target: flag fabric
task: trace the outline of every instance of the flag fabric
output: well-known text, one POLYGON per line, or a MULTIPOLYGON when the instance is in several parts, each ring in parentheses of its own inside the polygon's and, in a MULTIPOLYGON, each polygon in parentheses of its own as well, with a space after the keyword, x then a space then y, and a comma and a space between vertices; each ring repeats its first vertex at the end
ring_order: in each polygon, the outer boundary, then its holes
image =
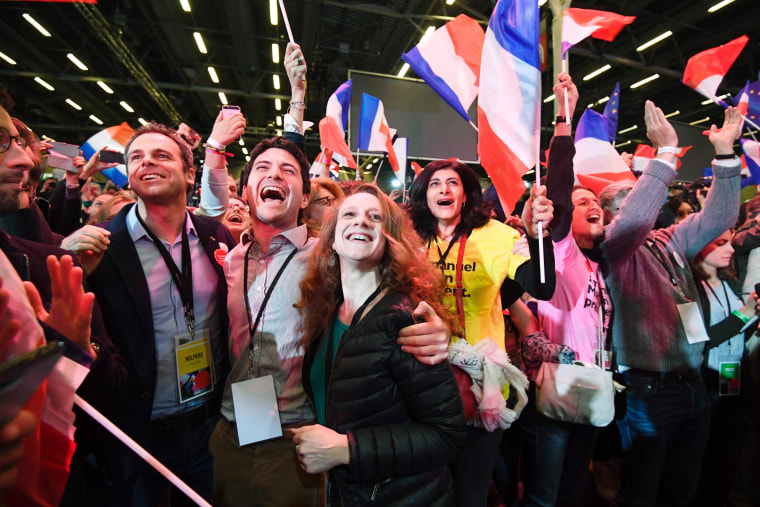
POLYGON ((437 93, 467 121, 471 121, 468 111, 478 93, 481 59, 485 35, 479 23, 466 15, 461 14, 453 20, 436 30, 408 52, 402 55, 402 59, 437 93))
MULTIPOLYGON (((89 159, 98 151, 107 148, 121 152, 123 152, 125 146, 134 133, 134 130, 130 127, 128 123, 124 122, 122 124, 104 129, 89 138, 81 147, 84 158, 89 159)), ((122 164, 115 167, 103 170, 102 173, 118 186, 123 187, 127 182, 127 173, 126 166, 122 164)))
POLYGON ((703 51, 689 58, 683 76, 682 82, 699 93, 710 99, 715 99, 717 89, 726 74, 743 49, 749 39, 745 34, 738 38, 723 45, 703 51))
MULTIPOLYGON (((649 145, 639 144, 636 149, 633 156, 633 172, 640 173, 644 171, 648 165, 650 161, 656 157, 656 152, 655 148, 649 145)), ((684 156, 692 146, 681 147, 678 153, 675 154, 676 160, 676 169, 680 168, 681 162, 680 157, 684 156)))
POLYGON ((339 181, 339 166, 332 158, 332 151, 325 147, 316 157, 309 171, 310 178, 325 177, 330 178, 336 181, 339 181))
POLYGON ((610 183, 627 180, 635 181, 635 177, 620 155, 613 147, 609 141, 609 128, 607 118, 588 107, 582 116, 578 124, 575 143, 576 153, 573 160, 574 170, 579 183, 589 187, 598 194, 602 189, 610 183))
POLYGON ((320 142, 323 148, 331 150, 335 154, 342 156, 345 160, 346 164, 353 169, 357 169, 356 162, 345 140, 345 131, 342 131, 334 117, 327 116, 321 119, 319 124, 320 142))
POLYGON ((742 116, 746 116, 749 108, 749 88, 750 84, 748 80, 745 86, 739 94, 738 99, 734 100, 735 104, 739 112, 742 116))
POLYGON ((742 139, 741 142, 743 151, 745 156, 745 160, 753 180, 756 185, 760 185, 760 143, 754 140, 742 139))
POLYGON ((538 3, 534 0, 500 0, 493 11, 486 33, 482 57, 478 106, 478 152, 482 165, 491 178, 496 188, 504 210, 511 213, 516 202, 526 189, 521 177, 538 163, 540 133, 541 77, 540 72, 538 3))
POLYGON ((562 55, 564 59, 568 49, 589 36, 611 42, 625 26, 633 22, 637 18, 633 16, 625 16, 610 12, 589 9, 569 8, 563 12, 562 39, 562 55))
POLYGON ((609 132, 609 141, 613 144, 616 140, 619 111, 619 100, 620 90, 619 83, 618 81, 604 109, 603 116, 607 119, 609 132))
POLYGON ((747 81, 747 83, 738 96, 738 100, 734 100, 736 106, 739 110, 741 114, 745 116, 754 123, 760 123, 760 81, 752 82, 747 81))
POLYGON ((362 104, 358 129, 358 139, 357 146, 359 150, 374 151, 381 151, 387 153, 389 162, 395 174, 401 169, 393 147, 393 136, 395 131, 392 132, 385 117, 383 103, 377 98, 363 92, 362 97, 362 104))
POLYGON ((328 99, 326 107, 326 115, 335 119, 338 126, 344 137, 348 123, 348 116, 352 90, 352 80, 349 80, 339 86, 333 94, 328 99))

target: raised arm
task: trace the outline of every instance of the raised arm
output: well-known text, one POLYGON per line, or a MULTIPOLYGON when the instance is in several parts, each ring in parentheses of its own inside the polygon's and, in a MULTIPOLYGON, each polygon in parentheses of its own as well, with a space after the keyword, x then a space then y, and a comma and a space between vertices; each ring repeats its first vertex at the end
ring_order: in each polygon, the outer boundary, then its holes
POLYGON ((198 214, 221 220, 229 205, 229 193, 227 181, 228 175, 226 157, 223 152, 225 147, 240 137, 245 130, 246 120, 241 112, 233 113, 224 118, 221 111, 217 117, 210 136, 206 146, 205 158, 201 180, 201 196, 198 214))

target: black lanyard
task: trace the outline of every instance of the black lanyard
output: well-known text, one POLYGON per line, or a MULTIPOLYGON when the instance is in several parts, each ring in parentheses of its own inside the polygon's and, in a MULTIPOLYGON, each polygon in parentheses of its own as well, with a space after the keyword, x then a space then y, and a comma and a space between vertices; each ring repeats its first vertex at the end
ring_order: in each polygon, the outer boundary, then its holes
POLYGON ((434 239, 439 255, 439 260, 434 264, 437 266, 444 272, 446 267, 446 260, 449 253, 452 247, 457 241, 459 238, 460 234, 456 233, 452 238, 445 252, 442 253, 439 246, 437 236, 432 237, 428 242, 428 250, 429 250, 432 242, 434 239))
MULTIPOLYGON (((333 342, 334 334, 333 330, 334 326, 334 319, 338 318, 337 311, 327 332, 327 346, 325 362, 325 393, 326 395, 333 364, 333 342)), ((349 329, 355 325, 360 319, 366 308, 377 296, 383 289, 383 284, 381 283, 354 314, 349 329)), ((342 296, 338 306, 338 310, 343 301, 342 296)))
POLYGON ((280 277, 289 263, 298 251, 298 248, 294 248, 278 271, 266 293, 254 322, 251 326, 251 316, 250 303, 248 295, 248 269, 250 252, 254 244, 253 239, 246 251, 244 262, 244 283, 243 287, 244 299, 249 328, 249 371, 253 370, 253 357, 254 337, 264 310, 273 291, 280 277))
MULTIPOLYGON (((686 301, 689 302, 694 301, 685 292, 681 286, 675 273, 672 272, 670 268, 671 264, 667 262, 667 261, 661 252, 657 249, 654 241, 647 239, 644 244, 656 258, 661 265, 666 271, 675 291, 686 301)), ((673 255, 669 252, 667 252, 669 256, 673 255)))
POLYGON ((151 230, 140 216, 139 210, 135 209, 135 213, 138 221, 142 226, 155 245, 164 261, 176 286, 183 304, 184 319, 191 336, 194 340, 195 332, 194 306, 193 291, 192 267, 189 243, 186 227, 186 219, 182 227, 181 252, 182 272, 178 269, 173 259, 161 241, 151 230))

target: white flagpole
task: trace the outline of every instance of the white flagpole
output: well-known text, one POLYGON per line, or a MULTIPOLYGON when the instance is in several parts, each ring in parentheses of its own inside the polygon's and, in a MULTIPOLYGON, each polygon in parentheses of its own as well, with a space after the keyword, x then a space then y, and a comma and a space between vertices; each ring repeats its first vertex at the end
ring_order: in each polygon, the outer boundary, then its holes
POLYGON ((284 23, 286 27, 290 43, 295 42, 292 31, 287 14, 285 9, 283 0, 279 0, 279 4, 284 23))
POLYGON ((355 180, 359 180, 360 178, 360 165, 359 161, 360 155, 359 156, 360 151, 358 147, 357 148, 356 163, 357 167, 356 171, 355 180))
MULTIPOLYGON (((565 117, 566 125, 569 126, 571 125, 571 113, 569 110, 569 105, 567 92, 567 88, 563 88, 563 96, 565 113, 565 117)), ((563 57, 561 61, 562 72, 567 74, 567 62, 566 57, 563 57)), ((540 158, 539 160, 539 166, 540 164, 540 158)))

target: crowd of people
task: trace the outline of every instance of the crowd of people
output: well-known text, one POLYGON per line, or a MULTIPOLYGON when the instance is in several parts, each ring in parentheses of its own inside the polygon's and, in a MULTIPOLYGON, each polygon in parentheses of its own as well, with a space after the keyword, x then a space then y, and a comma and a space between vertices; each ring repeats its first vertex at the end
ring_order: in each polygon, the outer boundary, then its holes
MULTIPOLYGON (((599 194, 575 183, 572 127, 558 121, 549 149, 547 178, 527 192, 521 215, 498 220, 474 170, 457 160, 431 161, 412 182, 408 202, 396 202, 374 185, 310 178, 303 129, 306 66, 300 48, 291 42, 284 58, 292 95, 284 136, 260 141, 237 182, 228 174, 226 148, 244 134, 244 114, 219 114, 206 140, 184 124, 178 131, 155 122, 139 128, 123 149, 129 188, 100 187, 93 175, 116 164, 78 157, 62 181, 43 180, 46 144, 0 106, 0 359, 5 360, 57 340, 65 344, 65 359, 25 406, 0 428, 0 488, 7 505, 183 505, 183 499, 159 472, 72 403, 75 391, 199 494, 214 505, 433 505, 484 506, 498 498, 506 506, 584 505, 591 467, 597 496, 620 506, 686 505, 752 505, 757 503, 759 384, 751 359, 760 310, 753 282, 760 281, 760 197, 751 200, 738 233, 740 162, 733 149, 743 123, 736 108, 727 108, 722 127, 712 126, 708 137, 715 151, 712 182, 693 204, 667 196, 676 172, 677 133, 660 109, 647 100, 643 118, 657 155, 635 182, 612 183, 599 194), (538 371, 546 362, 614 371, 617 384, 616 421, 602 428, 557 417, 538 408, 538 371), (187 206, 197 169, 192 154, 203 150, 200 203, 187 206), (617 461, 619 470, 600 478, 617 461)), ((561 117, 573 117, 579 94, 568 73, 559 73, 555 87, 561 117)))

